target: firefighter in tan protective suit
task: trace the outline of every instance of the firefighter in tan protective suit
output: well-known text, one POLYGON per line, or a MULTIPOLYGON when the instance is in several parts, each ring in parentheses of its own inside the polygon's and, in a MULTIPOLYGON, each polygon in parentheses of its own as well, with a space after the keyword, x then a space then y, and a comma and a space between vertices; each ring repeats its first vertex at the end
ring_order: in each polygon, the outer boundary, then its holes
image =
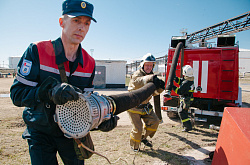
POLYGON ((135 151, 139 151, 140 143, 143 142, 146 146, 151 147, 153 146, 151 142, 150 142, 146 139, 149 135, 152 138, 156 132, 157 129, 160 121, 154 111, 152 106, 149 102, 152 96, 155 96, 160 94, 163 90, 165 83, 161 80, 157 78, 158 77, 153 74, 153 68, 156 62, 155 57, 150 53, 149 53, 144 56, 140 65, 140 69, 133 73, 130 80, 128 90, 130 91, 138 89, 142 87, 149 82, 155 81, 156 78, 160 83, 160 88, 155 91, 153 95, 143 102, 138 106, 127 111, 128 113, 133 127, 130 134, 130 142, 131 148, 135 151), (144 125, 143 127, 143 123, 144 121, 144 125))

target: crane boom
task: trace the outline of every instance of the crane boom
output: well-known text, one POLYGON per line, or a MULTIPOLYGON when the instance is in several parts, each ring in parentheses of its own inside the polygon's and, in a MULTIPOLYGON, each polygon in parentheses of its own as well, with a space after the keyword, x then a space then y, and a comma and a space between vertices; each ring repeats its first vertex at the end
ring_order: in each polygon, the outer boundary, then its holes
POLYGON ((243 31, 250 29, 250 11, 230 19, 224 21, 209 27, 203 29, 190 34, 187 34, 187 41, 192 44, 200 42, 203 40, 207 40, 215 38, 219 37, 217 36, 220 35, 226 35, 243 31))

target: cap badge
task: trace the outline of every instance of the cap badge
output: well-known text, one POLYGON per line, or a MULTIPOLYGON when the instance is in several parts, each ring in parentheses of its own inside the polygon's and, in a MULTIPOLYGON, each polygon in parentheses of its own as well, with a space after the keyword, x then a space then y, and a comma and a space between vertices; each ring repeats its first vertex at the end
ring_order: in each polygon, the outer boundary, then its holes
POLYGON ((87 3, 83 2, 82 1, 81 6, 83 9, 86 8, 86 4, 87 3))

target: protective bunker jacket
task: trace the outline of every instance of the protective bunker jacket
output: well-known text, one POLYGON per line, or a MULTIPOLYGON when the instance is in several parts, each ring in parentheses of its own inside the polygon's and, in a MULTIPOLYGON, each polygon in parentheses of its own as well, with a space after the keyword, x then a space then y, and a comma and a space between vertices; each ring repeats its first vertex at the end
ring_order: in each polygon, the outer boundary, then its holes
MULTIPOLYGON (((137 90, 138 89, 142 87, 149 82, 152 82, 153 80, 153 72, 152 72, 149 74, 145 73, 143 69, 140 69, 133 73, 133 74, 129 83, 128 90, 129 91, 137 90)), ((141 103, 141 105, 145 105, 149 103, 149 102, 152 97, 152 96, 156 96, 160 94, 163 90, 164 89, 160 88, 156 90, 155 90, 153 94, 147 99, 141 103)), ((128 110, 128 111, 139 114, 145 115, 147 113, 145 112, 143 111, 142 107, 137 107, 135 110, 135 108, 128 110)), ((150 108, 150 111, 148 112, 149 114, 152 110, 152 108, 150 108)))
POLYGON ((174 90, 176 94, 181 95, 183 97, 192 97, 194 90, 194 81, 190 81, 190 80, 177 77, 176 76, 175 81, 176 83, 180 85, 180 87, 173 86, 173 90, 174 90))

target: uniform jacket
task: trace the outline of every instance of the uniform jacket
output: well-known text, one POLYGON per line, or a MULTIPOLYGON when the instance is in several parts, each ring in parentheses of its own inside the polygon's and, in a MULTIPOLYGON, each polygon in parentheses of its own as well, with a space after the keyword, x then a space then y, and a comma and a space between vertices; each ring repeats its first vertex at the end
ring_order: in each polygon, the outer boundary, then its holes
MULTIPOLYGON (((93 91, 93 82, 95 71, 95 62, 93 58, 79 45, 78 51, 77 53, 78 55, 75 61, 71 67, 71 70, 69 67, 69 62, 65 56, 63 47, 59 48, 59 52, 56 57, 51 41, 40 41, 42 42, 33 43, 29 46, 23 55, 18 65, 18 71, 17 76, 13 84, 10 89, 11 93, 10 95, 14 105, 21 107, 25 106, 23 113, 23 118, 28 127, 31 127, 37 130, 48 134, 52 134, 56 136, 61 136, 62 133, 58 126, 54 121, 53 116, 55 112, 55 107, 56 105, 52 102, 44 102, 40 101, 37 94, 39 87, 45 79, 49 76, 56 78, 61 83, 61 79, 57 64, 64 63, 67 79, 68 77, 68 83, 79 88, 84 91, 93 91)), ((56 40, 62 44, 61 37, 56 40)))

